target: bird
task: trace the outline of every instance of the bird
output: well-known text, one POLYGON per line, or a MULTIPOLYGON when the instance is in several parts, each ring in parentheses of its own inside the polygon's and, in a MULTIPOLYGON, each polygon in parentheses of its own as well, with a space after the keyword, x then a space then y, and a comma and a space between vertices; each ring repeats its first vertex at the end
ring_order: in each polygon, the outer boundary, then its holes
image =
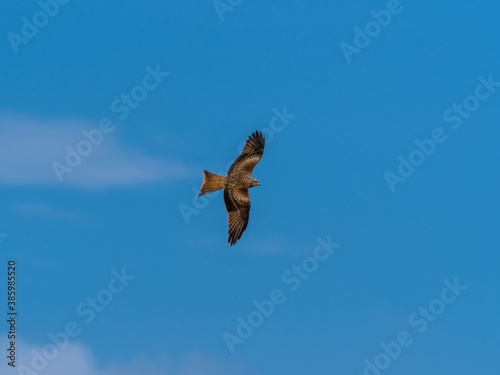
POLYGON ((241 153, 232 164, 225 177, 203 170, 204 179, 198 197, 213 192, 223 189, 224 202, 228 216, 229 227, 228 234, 228 243, 232 246, 239 240, 246 229, 249 221, 250 201, 248 189, 256 186, 260 186, 260 182, 252 177, 252 172, 255 166, 260 160, 263 154, 265 143, 265 139, 260 131, 254 131, 248 139, 241 153))

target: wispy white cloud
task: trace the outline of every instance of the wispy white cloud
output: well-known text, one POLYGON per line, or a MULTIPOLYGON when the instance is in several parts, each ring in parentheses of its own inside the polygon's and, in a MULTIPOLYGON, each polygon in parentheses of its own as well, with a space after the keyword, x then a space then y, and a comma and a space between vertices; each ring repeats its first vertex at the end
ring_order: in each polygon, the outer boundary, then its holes
POLYGON ((158 375, 241 375, 248 373, 241 366, 234 363, 222 363, 196 353, 188 355, 179 360, 172 360, 167 356, 163 356, 152 364, 146 358, 139 358, 124 364, 110 364, 100 367, 91 349, 82 343, 71 343, 66 347, 58 352, 54 358, 45 361, 43 354, 43 348, 27 344, 23 341, 19 341, 16 368, 32 370, 41 375, 45 374, 56 375, 135 375, 139 374, 158 375), (36 359, 31 363, 37 352, 36 359))
POLYGON ((288 247, 289 250, 292 246, 289 246, 287 238, 280 238, 279 236, 275 235, 276 236, 268 237, 259 236, 248 238, 246 246, 243 247, 243 251, 251 254, 258 255, 262 255, 273 256, 283 254, 288 247))
POLYGON ((192 176, 195 172, 180 161, 163 159, 149 155, 145 152, 125 145, 116 133, 105 134, 101 143, 93 147, 88 156, 83 157, 81 163, 65 174, 61 183, 53 169, 53 162, 65 163, 68 152, 67 145, 75 150, 79 142, 86 139, 82 133, 84 129, 88 131, 98 128, 98 124, 74 120, 41 120, 15 115, 0 115, 0 185, 43 185, 68 186, 80 188, 95 188, 125 186, 162 181, 172 181, 192 176))
MULTIPOLYGON (((238 251, 252 256, 279 257, 287 257, 299 256, 303 250, 294 243, 292 239, 278 235, 266 236, 262 236, 246 234, 237 244, 238 251)), ((227 219, 220 222, 222 229, 216 233, 200 233, 195 236, 183 239, 184 243, 197 252, 201 250, 209 252, 216 251, 223 249, 230 249, 227 239, 227 219)))
POLYGON ((44 203, 36 202, 26 202, 19 204, 15 205, 15 207, 18 211, 28 215, 41 217, 47 219, 59 220, 68 221, 81 221, 81 217, 76 213, 55 207, 49 205, 44 203))

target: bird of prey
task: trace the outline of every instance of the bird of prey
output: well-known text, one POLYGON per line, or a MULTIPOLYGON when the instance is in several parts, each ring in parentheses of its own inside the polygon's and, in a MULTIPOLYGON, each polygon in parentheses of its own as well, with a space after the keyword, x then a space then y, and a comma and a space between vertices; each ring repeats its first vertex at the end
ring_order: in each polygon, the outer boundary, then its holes
POLYGON ((250 208, 250 201, 248 189, 255 186, 260 186, 259 181, 252 177, 252 172, 255 166, 262 157, 265 144, 265 139, 262 134, 262 132, 256 131, 249 136, 245 146, 240 154, 230 167, 226 177, 217 175, 204 170, 204 180, 198 196, 213 192, 222 189, 229 222, 229 235, 228 242, 232 246, 240 239, 248 224, 250 208))

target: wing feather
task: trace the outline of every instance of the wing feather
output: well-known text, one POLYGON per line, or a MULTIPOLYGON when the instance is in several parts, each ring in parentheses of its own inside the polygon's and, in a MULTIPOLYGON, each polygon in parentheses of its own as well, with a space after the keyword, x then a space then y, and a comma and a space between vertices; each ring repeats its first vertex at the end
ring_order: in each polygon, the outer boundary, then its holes
POLYGON ((246 144, 241 153, 231 166, 228 172, 228 175, 234 171, 241 170, 251 173, 256 165, 262 157, 264 149, 265 143, 265 139, 262 134, 262 132, 256 131, 250 136, 246 143, 246 144))
POLYGON ((229 227, 228 234, 229 234, 228 242, 232 246, 240 239, 248 224, 250 207, 250 201, 248 193, 248 189, 236 188, 226 188, 224 191, 224 199, 228 216, 229 227))

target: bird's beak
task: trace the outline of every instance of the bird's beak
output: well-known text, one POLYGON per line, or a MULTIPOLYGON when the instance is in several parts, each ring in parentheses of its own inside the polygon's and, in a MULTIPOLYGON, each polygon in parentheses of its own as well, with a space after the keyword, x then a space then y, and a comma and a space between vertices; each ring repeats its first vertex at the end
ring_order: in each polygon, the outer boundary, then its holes
POLYGON ((260 182, 258 180, 256 183, 256 186, 260 186, 260 182))

